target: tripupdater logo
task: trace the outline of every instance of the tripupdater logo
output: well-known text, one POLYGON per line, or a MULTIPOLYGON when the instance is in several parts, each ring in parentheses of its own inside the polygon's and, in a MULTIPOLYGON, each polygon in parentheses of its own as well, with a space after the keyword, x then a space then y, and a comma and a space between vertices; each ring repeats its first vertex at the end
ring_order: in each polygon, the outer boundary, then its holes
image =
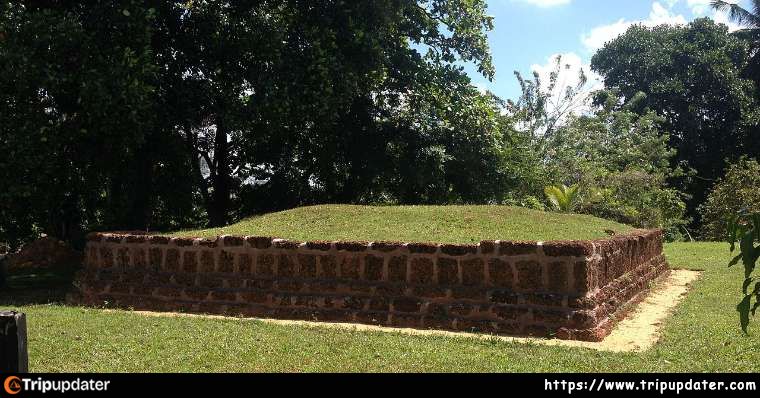
POLYGON ((102 391, 107 391, 111 380, 89 380, 78 378, 71 380, 49 380, 39 377, 34 379, 26 377, 22 378, 15 376, 7 376, 3 384, 4 390, 9 395, 16 395, 23 391, 28 392, 40 392, 42 393, 55 392, 61 393, 91 391, 97 392, 102 391))
POLYGON ((5 392, 11 395, 15 395, 19 393, 22 389, 22 383, 21 379, 15 376, 10 376, 5 379, 4 388, 5 392))

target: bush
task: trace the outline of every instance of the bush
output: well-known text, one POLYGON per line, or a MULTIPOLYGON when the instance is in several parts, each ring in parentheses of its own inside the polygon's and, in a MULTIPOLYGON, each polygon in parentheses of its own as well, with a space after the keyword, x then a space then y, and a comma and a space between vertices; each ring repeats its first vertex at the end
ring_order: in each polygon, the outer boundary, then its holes
POLYGON ((699 209, 702 220, 701 238, 706 240, 719 241, 725 240, 729 219, 741 211, 752 212, 760 212, 760 163, 753 159, 741 158, 739 161, 729 166, 724 177, 717 181, 710 192, 706 201, 699 209))
POLYGON ((662 227, 667 241, 678 241, 688 237, 683 234, 687 222, 685 218, 686 208, 683 199, 683 194, 677 190, 667 186, 664 176, 650 174, 634 169, 628 169, 621 172, 615 172, 588 182, 592 187, 585 196, 580 212, 642 228, 653 229, 662 227))

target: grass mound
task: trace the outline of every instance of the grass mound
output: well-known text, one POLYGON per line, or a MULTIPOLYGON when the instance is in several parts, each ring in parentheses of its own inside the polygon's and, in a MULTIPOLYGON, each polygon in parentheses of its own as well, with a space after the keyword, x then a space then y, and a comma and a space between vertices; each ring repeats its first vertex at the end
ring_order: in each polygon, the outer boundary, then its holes
POLYGON ((591 216, 550 213, 521 208, 504 206, 386 206, 382 207, 339 205, 322 205, 295 209, 254 217, 223 228, 179 231, 172 235, 181 236, 211 237, 219 235, 254 235, 306 241, 311 240, 348 240, 458 243, 475 243, 485 240, 515 240, 540 241, 593 239, 607 236, 606 229, 621 233, 632 230, 629 226, 591 216))

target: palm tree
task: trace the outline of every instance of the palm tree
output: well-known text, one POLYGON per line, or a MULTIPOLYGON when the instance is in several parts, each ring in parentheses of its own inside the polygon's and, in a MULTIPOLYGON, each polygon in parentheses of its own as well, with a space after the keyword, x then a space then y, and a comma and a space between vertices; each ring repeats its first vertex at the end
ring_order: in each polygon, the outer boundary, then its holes
POLYGON ((579 185, 574 185, 570 187, 563 185, 561 186, 547 186, 545 189, 545 193, 554 210, 561 212, 568 213, 572 211, 575 207, 579 198, 579 185))
POLYGON ((711 5, 715 10, 723 12, 727 11, 731 20, 738 24, 747 28, 760 28, 760 1, 756 0, 752 0, 752 11, 750 11, 733 2, 720 0, 712 0, 711 5))
POLYGON ((712 8, 721 12, 727 12, 730 20, 743 28, 733 33, 738 37, 746 41, 750 46, 750 62, 745 72, 748 77, 754 80, 756 84, 760 87, 760 0, 751 0, 751 10, 746 9, 732 2, 721 0, 712 0, 711 3, 712 8))

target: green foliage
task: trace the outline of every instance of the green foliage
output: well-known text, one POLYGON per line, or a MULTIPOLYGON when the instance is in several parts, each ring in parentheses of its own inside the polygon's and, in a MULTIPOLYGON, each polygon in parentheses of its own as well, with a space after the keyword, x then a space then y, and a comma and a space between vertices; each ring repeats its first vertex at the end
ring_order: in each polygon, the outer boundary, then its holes
POLYGON ((741 211, 760 212, 760 163, 752 159, 743 158, 728 166, 725 176, 719 179, 712 188, 706 201, 700 208, 703 224, 701 231, 701 238, 714 241, 723 241, 728 227, 728 221, 741 211))
POLYGON ((577 205, 579 200, 579 186, 577 184, 569 187, 565 185, 557 186, 546 186, 544 192, 551 206, 554 210, 566 213, 569 213, 573 211, 577 205))
POLYGON ((688 216, 696 216, 698 205, 704 202, 710 183, 724 174, 725 159, 735 160, 745 153, 755 157, 760 151, 760 141, 752 137, 760 120, 753 82, 744 78, 742 72, 749 61, 750 53, 747 43, 728 32, 728 28, 705 18, 696 20, 685 26, 663 26, 651 27, 633 25, 626 33, 611 41, 592 58, 592 68, 603 76, 606 87, 616 90, 625 102, 637 97, 641 98, 631 110, 641 115, 654 110, 662 119, 662 130, 667 133, 668 145, 677 152, 671 159, 672 168, 684 165, 695 170, 696 176, 685 175, 671 179, 674 186, 687 194, 688 216))
POLYGON ((555 161, 549 163, 553 168, 555 175, 573 176, 586 189, 581 211, 643 228, 664 228, 669 239, 679 239, 685 216, 684 195, 669 185, 669 179, 680 174, 682 170, 670 168, 670 160, 676 153, 669 147, 661 126, 662 119, 652 111, 641 115, 630 110, 636 104, 631 102, 619 106, 614 93, 597 93, 597 99, 607 95, 606 105, 600 108, 592 115, 571 118, 567 125, 557 131, 551 142, 555 161))
POLYGON ((335 0, 319 2, 287 1, 230 2, 225 0, 148 2, 122 0, 114 2, 3 2, 0 11, 0 150, 5 156, 0 159, 0 240, 14 244, 43 232, 63 239, 81 240, 85 231, 100 229, 164 229, 223 224, 248 214, 314 203, 449 203, 498 202, 514 179, 505 170, 503 122, 498 99, 477 92, 460 63, 473 63, 483 75, 491 79, 495 73, 485 33, 494 27, 483 0, 444 0, 348 2, 335 0))
POLYGON ((523 83, 524 91, 520 101, 509 104, 514 125, 518 130, 511 134, 521 149, 521 157, 513 158, 511 167, 519 171, 522 182, 513 193, 512 203, 527 203, 526 199, 541 194, 547 181, 560 185, 580 185, 578 211, 644 228, 664 228, 669 241, 681 239, 686 229, 684 195, 669 184, 670 180, 683 174, 682 169, 671 167, 671 160, 676 154, 668 145, 668 138, 662 127, 663 119, 650 110, 641 114, 635 111, 646 97, 641 92, 629 101, 623 101, 616 91, 602 91, 592 94, 596 106, 592 106, 583 86, 556 88, 559 70, 555 69, 548 86, 563 94, 561 98, 554 97, 543 88, 537 76, 531 84, 523 83), (553 104, 548 107, 536 103, 553 104))
POLYGON ((80 240, 87 230, 106 228, 132 229, 191 224, 191 186, 179 170, 187 166, 187 157, 173 148, 176 142, 170 131, 160 130, 160 104, 156 103, 158 70, 152 45, 152 26, 156 20, 155 10, 137 1, 117 1, 92 6, 80 3, 3 2, 0 7, 0 153, 0 239, 16 247, 23 239, 44 232, 67 240, 80 240), (172 206, 161 206, 170 201, 172 206))
POLYGON ((730 218, 728 225, 728 240, 731 245, 731 252, 734 253, 738 247, 740 254, 731 261, 729 266, 733 267, 741 262, 744 268, 743 299, 737 307, 740 317, 740 323, 743 331, 747 333, 750 321, 750 314, 754 316, 760 305, 760 278, 754 275, 757 263, 760 258, 760 212, 749 212, 743 211, 730 218))

